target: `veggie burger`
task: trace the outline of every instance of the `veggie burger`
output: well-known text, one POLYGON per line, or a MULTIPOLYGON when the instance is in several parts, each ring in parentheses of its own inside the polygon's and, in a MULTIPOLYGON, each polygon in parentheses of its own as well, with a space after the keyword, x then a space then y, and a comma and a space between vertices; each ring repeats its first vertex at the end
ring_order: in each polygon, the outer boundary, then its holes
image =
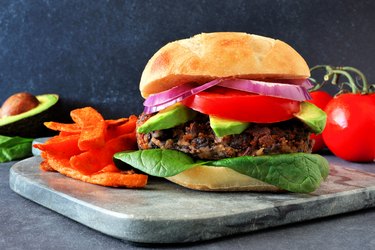
POLYGON ((140 92, 145 99, 143 112, 139 117, 137 123, 137 133, 138 151, 116 153, 115 157, 148 174, 166 178, 175 183, 191 189, 214 191, 272 191, 311 192, 318 188, 329 173, 329 163, 319 155, 311 154, 313 142, 310 138, 310 132, 318 134, 324 129, 326 116, 324 112, 312 104, 305 101, 311 98, 307 90, 312 86, 308 80, 310 73, 309 68, 300 54, 287 44, 281 41, 261 36, 235 32, 202 33, 190 38, 169 43, 156 52, 148 62, 143 72, 140 83, 140 92))

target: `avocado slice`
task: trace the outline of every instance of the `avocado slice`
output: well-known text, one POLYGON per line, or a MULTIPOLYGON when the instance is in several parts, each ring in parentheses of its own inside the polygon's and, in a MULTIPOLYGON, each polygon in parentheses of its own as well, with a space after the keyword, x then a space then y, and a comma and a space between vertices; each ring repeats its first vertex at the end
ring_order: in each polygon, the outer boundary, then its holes
POLYGON ((55 94, 45 94, 36 96, 39 102, 39 105, 32 109, 23 113, 15 115, 0 118, 0 135, 13 136, 18 136, 32 138, 43 136, 46 136, 49 131, 45 127, 42 122, 48 121, 54 112, 50 109, 55 106, 59 99, 59 96, 55 94))
POLYGON ((307 125, 315 134, 320 134, 324 130, 326 123, 327 116, 325 112, 313 104, 308 102, 302 102, 301 105, 300 111, 293 115, 307 125))
POLYGON ((189 121, 194 119, 197 113, 197 112, 179 103, 177 103, 161 111, 147 120, 144 124, 137 128, 137 133, 147 133, 158 130, 171 128, 185 123, 189 121))
POLYGON ((209 116, 210 121, 210 125, 214 132, 216 136, 221 137, 228 135, 236 134, 240 134, 247 128, 248 128, 249 124, 248 122, 244 122, 232 120, 225 119, 212 116, 209 116))
MULTIPOLYGON (((197 112, 178 103, 161 111, 149 119, 137 129, 137 133, 148 133, 153 131, 171 128, 185 123, 195 118, 197 112)), ((326 113, 313 104, 306 102, 302 102, 301 105, 300 111, 293 115, 307 125, 314 133, 318 134, 322 132, 325 126, 326 120, 326 113)), ((216 136, 221 137, 234 134, 240 134, 247 129, 250 123, 220 118, 212 116, 209 116, 210 121, 210 125, 216 136)))

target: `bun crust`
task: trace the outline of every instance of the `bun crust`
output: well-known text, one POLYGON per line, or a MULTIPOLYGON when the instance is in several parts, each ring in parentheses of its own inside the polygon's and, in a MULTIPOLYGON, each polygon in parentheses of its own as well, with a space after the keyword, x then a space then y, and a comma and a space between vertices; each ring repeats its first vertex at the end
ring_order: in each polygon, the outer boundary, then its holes
POLYGON ((219 32, 215 33, 203 33, 187 39, 179 40, 169 43, 156 52, 153 57, 149 60, 142 74, 141 80, 139 88, 143 97, 147 97, 151 94, 163 91, 187 82, 205 83, 216 78, 229 77, 233 77, 258 80, 265 79, 304 79, 310 76, 309 68, 302 56, 287 44, 281 41, 261 36, 235 32, 219 32))
POLYGON ((272 185, 263 182, 245 175, 239 173, 231 169, 223 167, 198 166, 191 169, 185 171, 177 175, 171 177, 167 177, 167 179, 179 185, 192 189, 196 190, 209 191, 246 191, 269 192, 281 192, 282 190, 272 185))

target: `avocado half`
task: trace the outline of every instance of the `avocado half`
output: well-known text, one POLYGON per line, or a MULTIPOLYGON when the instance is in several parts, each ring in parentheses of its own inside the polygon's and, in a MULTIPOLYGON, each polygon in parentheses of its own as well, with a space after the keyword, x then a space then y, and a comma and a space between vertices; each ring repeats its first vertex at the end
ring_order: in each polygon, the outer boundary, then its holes
POLYGON ((2 118, 0 118, 0 135, 11 136, 17 136, 33 138, 46 136, 50 134, 49 130, 45 127, 43 123, 47 121, 51 120, 54 114, 54 108, 59 99, 59 96, 55 94, 46 94, 35 96, 40 102, 38 106, 26 112, 19 114, 2 118))

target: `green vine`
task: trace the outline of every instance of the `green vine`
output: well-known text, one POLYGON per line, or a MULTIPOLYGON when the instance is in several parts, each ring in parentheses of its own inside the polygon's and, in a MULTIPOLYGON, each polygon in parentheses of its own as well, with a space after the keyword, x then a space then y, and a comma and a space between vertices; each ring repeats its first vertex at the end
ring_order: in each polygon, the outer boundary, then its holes
POLYGON ((326 84, 330 82, 331 84, 336 86, 339 88, 339 92, 337 94, 345 93, 349 91, 344 87, 348 87, 352 93, 361 94, 367 94, 375 92, 375 84, 369 85, 365 76, 361 71, 353 67, 345 66, 316 65, 310 69, 311 73, 317 70, 325 70, 325 74, 321 83, 317 82, 313 77, 309 79, 316 85, 309 91, 315 91, 321 88, 326 84), (340 77, 345 77, 346 81, 340 81, 340 77), (355 77, 354 79, 353 74, 355 77))

